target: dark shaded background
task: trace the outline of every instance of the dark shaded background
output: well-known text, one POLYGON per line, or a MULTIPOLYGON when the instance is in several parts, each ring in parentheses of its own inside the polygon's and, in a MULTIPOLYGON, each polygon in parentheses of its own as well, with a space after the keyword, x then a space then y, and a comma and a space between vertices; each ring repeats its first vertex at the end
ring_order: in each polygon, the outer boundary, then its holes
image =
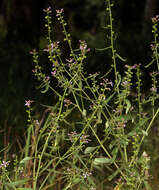
MULTIPOLYGON (((104 1, 94 0, 45 0, 0 0, 0 63, 1 67, 0 72, 0 85, 1 89, 0 98, 0 127, 2 130, 6 130, 10 129, 14 135, 20 130, 25 128, 25 113, 24 104, 25 100, 29 99, 51 104, 53 99, 47 95, 41 95, 39 91, 35 88, 38 85, 32 75, 31 71, 33 67, 32 59, 28 52, 33 48, 42 49, 45 47, 45 40, 46 32, 44 26, 44 14, 43 9, 51 5, 53 12, 53 24, 54 32, 53 39, 62 40, 63 37, 60 26, 55 19, 56 9, 64 8, 65 12, 65 18, 68 23, 69 30, 72 34, 73 41, 75 46, 79 39, 85 39, 91 49, 91 52, 88 58, 88 62, 85 69, 89 72, 99 72, 106 73, 111 65, 111 59, 108 52, 95 51, 95 48, 101 48, 109 46, 103 27, 106 23, 105 10, 105 5, 104 1)), ((117 32, 116 46, 121 56, 127 59, 128 64, 142 64, 143 74, 145 76, 154 68, 144 69, 144 65, 149 63, 151 56, 150 44, 152 40, 151 29, 151 17, 159 11, 156 1, 145 0, 141 1, 135 0, 121 0, 115 3, 113 10, 115 31, 117 32)), ((124 65, 124 63, 120 63, 118 68, 121 72, 124 65)), ((42 60, 44 67, 47 62, 44 56, 42 60)), ((63 52, 67 54, 67 49, 64 45, 63 52)))

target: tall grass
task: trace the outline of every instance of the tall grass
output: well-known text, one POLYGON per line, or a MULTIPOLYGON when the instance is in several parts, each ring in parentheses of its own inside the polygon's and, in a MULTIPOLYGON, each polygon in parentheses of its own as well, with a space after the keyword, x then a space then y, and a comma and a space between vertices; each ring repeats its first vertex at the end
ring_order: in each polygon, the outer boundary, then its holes
MULTIPOLYGON (((105 0, 106 8, 106 13, 108 22, 104 28, 108 38, 106 39, 108 47, 101 49, 103 51, 109 51, 112 56, 111 70, 108 72, 106 66, 104 77, 99 73, 87 73, 82 69, 87 62, 87 54, 91 51, 87 46, 86 41, 79 40, 78 47, 72 47, 71 35, 67 30, 67 24, 63 17, 64 9, 56 10, 57 20, 61 23, 64 36, 63 42, 53 41, 51 37, 52 35, 52 20, 50 15, 52 11, 50 7, 44 10, 45 14, 48 46, 43 51, 48 57, 49 63, 52 67, 49 75, 45 73, 43 68, 40 65, 40 55, 35 49, 31 51, 33 58, 34 65, 33 74, 40 83, 41 93, 52 92, 57 101, 49 105, 44 105, 46 109, 43 115, 37 119, 34 115, 34 102, 28 99, 25 104, 28 117, 27 136, 24 148, 21 152, 20 156, 15 156, 13 165, 5 161, 0 162, 1 176, 0 181, 1 185, 1 189, 46 190, 67 190, 71 189, 90 190, 112 190, 125 190, 129 189, 133 190, 151 189, 150 161, 150 157, 143 147, 145 139, 148 139, 151 128, 158 115, 159 109, 155 105, 158 98, 157 89, 158 70, 153 72, 148 77, 152 82, 152 86, 147 96, 143 97, 142 86, 143 85, 140 64, 129 65, 129 63, 119 55, 115 42, 116 36, 114 29, 112 11, 113 3, 109 0, 105 0), (67 43, 69 47, 69 57, 65 57, 62 53, 60 48, 62 43, 67 43), (123 74, 118 71, 118 66, 123 61, 125 65, 123 74), (146 105, 150 107, 149 112, 145 112, 146 105)), ((145 67, 149 67, 152 64, 157 64, 158 69, 158 36, 157 31, 158 17, 152 18, 153 24, 154 41, 151 46, 152 50, 152 62, 145 67)))

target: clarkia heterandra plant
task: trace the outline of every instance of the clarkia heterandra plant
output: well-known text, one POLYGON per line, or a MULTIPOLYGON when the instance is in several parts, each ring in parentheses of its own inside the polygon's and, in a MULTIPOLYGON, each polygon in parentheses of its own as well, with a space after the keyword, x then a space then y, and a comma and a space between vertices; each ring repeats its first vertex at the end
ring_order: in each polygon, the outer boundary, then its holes
MULTIPOLYGON (((109 44, 104 50, 110 51, 112 58, 112 68, 113 76, 111 79, 109 74, 103 76, 99 73, 88 73, 84 72, 84 65, 87 64, 87 55, 91 50, 88 46, 86 41, 80 39, 77 47, 73 47, 71 35, 67 31, 67 24, 63 17, 64 9, 56 10, 56 16, 62 27, 64 37, 63 41, 54 41, 52 38, 52 20, 51 16, 52 11, 50 7, 44 10, 46 17, 47 40, 48 44, 41 52, 47 55, 51 67, 50 71, 45 74, 44 70, 40 64, 40 53, 35 49, 31 51, 34 65, 33 74, 40 83, 40 88, 42 93, 52 92, 57 102, 52 102, 48 105, 45 113, 40 120, 34 117, 33 112, 33 105, 31 99, 25 102, 28 115, 28 124, 26 144, 21 156, 25 158, 19 163, 23 164, 23 169, 27 174, 25 184, 15 185, 8 179, 7 183, 13 185, 13 189, 26 187, 34 190, 51 189, 79 189, 84 190, 89 189, 94 190, 103 189, 125 190, 129 189, 134 190, 150 189, 149 181, 150 179, 150 157, 142 147, 145 139, 148 135, 154 121, 158 114, 159 110, 154 108, 158 97, 156 93, 158 87, 157 80, 158 72, 151 72, 152 84, 149 96, 142 99, 142 78, 140 64, 130 65, 118 54, 115 41, 116 37, 114 30, 114 24, 112 14, 112 10, 113 4, 111 0, 106 0, 106 12, 108 16, 108 24, 104 27, 109 34, 108 40, 109 44), (67 58, 61 51, 61 43, 67 43, 69 48, 69 54, 67 58), (125 62, 124 73, 120 73, 117 69, 121 61, 125 62), (147 115, 144 111, 144 106, 152 104, 152 111, 147 115), (132 96, 134 89, 136 94, 132 96), (53 85, 51 81, 56 81, 53 85)), ((158 67, 157 38, 157 31, 155 27, 158 22, 158 16, 155 21, 153 18, 155 40, 152 47, 153 53, 153 57, 156 61, 158 67)))

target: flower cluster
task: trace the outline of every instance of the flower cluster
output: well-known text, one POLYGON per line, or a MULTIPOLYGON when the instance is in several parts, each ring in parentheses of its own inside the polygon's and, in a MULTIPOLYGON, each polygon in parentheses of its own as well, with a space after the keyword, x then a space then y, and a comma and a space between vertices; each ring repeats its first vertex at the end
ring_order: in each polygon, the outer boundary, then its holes
POLYGON ((73 103, 68 99, 64 99, 64 106, 67 107, 73 103))
POLYGON ((51 75, 54 77, 56 74, 56 70, 55 70, 51 72, 51 75))
POLYGON ((125 119, 123 117, 120 122, 119 120, 117 123, 117 129, 125 128, 126 126, 127 120, 123 120, 125 119))
POLYGON ((150 73, 150 75, 152 78, 152 87, 150 89, 151 92, 156 93, 157 91, 157 85, 156 87, 157 83, 157 78, 156 78, 159 74, 159 72, 154 71, 150 73))
POLYGON ((150 90, 152 92, 157 92, 157 88, 155 87, 151 87, 150 90))
POLYGON ((83 40, 79 40, 80 44, 80 47, 79 48, 83 54, 90 51, 90 48, 87 49, 87 44, 85 40, 81 41, 83 40))
POLYGON ((39 121, 38 120, 34 120, 34 124, 37 126, 40 125, 39 121))
POLYGON ((69 58, 71 59, 66 59, 66 61, 68 65, 69 68, 71 68, 72 64, 76 62, 75 61, 74 58, 69 58))
POLYGON ((51 53, 52 53, 52 52, 57 50, 59 46, 59 42, 60 41, 54 42, 48 45, 46 50, 45 48, 43 51, 45 51, 51 53))
POLYGON ((78 135, 76 131, 74 131, 69 133, 68 132, 69 140, 72 142, 74 142, 78 135))
POLYGON ((80 142, 85 144, 86 143, 90 143, 88 142, 92 140, 88 139, 89 135, 83 135, 81 136, 80 137, 80 142))
POLYGON ((154 43, 150 44, 150 47, 153 52, 156 48, 156 44, 152 44, 154 43))
POLYGON ((109 79, 103 79, 103 82, 100 83, 101 86, 103 86, 105 90, 109 90, 110 92, 111 88, 109 88, 114 86, 113 85, 113 82, 108 80, 109 79), (110 87, 107 87, 109 84, 110 87))
POLYGON ((93 174, 90 172, 85 172, 84 171, 83 176, 85 179, 93 174))
MULTIPOLYGON (((138 65, 136 64, 135 64, 131 66, 126 64, 125 67, 129 69, 129 68, 132 69, 136 69, 138 65)), ((140 65, 140 64, 139 63, 139 65, 140 65)))
POLYGON ((124 81, 120 84, 124 87, 129 86, 131 84, 127 81, 124 81))

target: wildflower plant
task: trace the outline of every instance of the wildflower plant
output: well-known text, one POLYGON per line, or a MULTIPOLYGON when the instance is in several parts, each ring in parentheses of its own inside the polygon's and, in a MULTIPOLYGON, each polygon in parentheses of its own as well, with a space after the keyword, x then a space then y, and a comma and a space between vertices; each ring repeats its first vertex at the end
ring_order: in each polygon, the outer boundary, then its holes
MULTIPOLYGON (((41 51, 48 56, 49 63, 52 67, 48 74, 44 74, 44 70, 40 65, 40 54, 35 50, 31 51, 34 65, 33 74, 40 83, 40 88, 42 93, 52 92, 57 101, 48 106, 41 119, 35 119, 33 115, 32 101, 29 100, 25 102, 28 115, 28 124, 26 144, 22 153, 23 160, 21 162, 24 170, 27 175, 23 177, 30 181, 18 187, 35 190, 50 189, 65 189, 79 189, 83 190, 88 189, 112 189, 116 190, 137 189, 150 189, 149 181, 150 179, 150 157, 142 147, 145 139, 148 135, 151 127, 158 114, 159 110, 154 108, 156 102, 158 98, 156 94, 158 85, 157 82, 158 71, 151 74, 152 80, 152 85, 149 96, 142 99, 142 82, 140 64, 130 65, 117 52, 115 41, 116 38, 113 26, 112 8, 114 4, 111 0, 105 0, 106 8, 106 12, 108 16, 108 24, 104 27, 109 36, 107 40, 110 45, 102 50, 108 50, 112 57, 112 71, 114 76, 109 80, 109 74, 102 76, 98 73, 88 74, 82 69, 87 62, 87 55, 91 50, 88 46, 86 41, 80 39, 77 47, 73 47, 71 36, 67 31, 67 24, 63 17, 64 9, 56 10, 56 17, 62 26, 62 30, 64 37, 63 41, 52 41, 52 20, 50 15, 52 11, 50 7, 44 10, 45 14, 48 45, 41 51), (69 56, 65 57, 62 53, 61 48, 61 43, 67 43, 69 48, 69 56), (152 104, 152 109, 148 116, 143 112, 144 106, 152 104), (125 70, 124 74, 118 71, 118 66, 121 62, 125 63, 125 70), (136 79, 136 83, 132 83, 134 75, 136 79), (136 95, 132 96, 134 87, 136 95), (52 86, 52 79, 56 82, 52 86)), ((158 16, 153 19, 154 42, 152 47, 153 53, 152 59, 156 61, 158 67, 157 36, 157 32, 158 16)))
MULTIPOLYGON (((75 188, 77 186, 82 189, 86 189, 92 187, 99 187, 101 183, 98 179, 95 170, 99 171, 109 166, 113 172, 104 173, 102 184, 105 184, 104 179, 106 176, 108 180, 119 179, 115 188, 126 189, 140 189, 148 184, 148 176, 149 165, 147 153, 139 154, 141 150, 141 146, 159 110, 153 111, 152 118, 145 118, 142 113, 144 104, 141 97, 141 78, 140 63, 133 66, 125 65, 125 76, 122 76, 117 70, 117 63, 121 61, 126 61, 117 52, 115 48, 115 35, 113 29, 113 24, 112 11, 113 3, 108 0, 106 2, 107 7, 106 10, 109 16, 109 24, 105 27, 110 33, 110 46, 105 49, 111 50, 112 56, 112 67, 114 74, 114 82, 105 77, 100 80, 97 73, 88 75, 83 72, 83 65, 90 50, 85 41, 79 40, 79 49, 73 49, 71 41, 71 35, 67 32, 66 23, 63 16, 64 10, 57 10, 56 15, 63 28, 64 39, 68 44, 70 51, 69 58, 64 59, 60 49, 61 42, 53 42, 50 35, 51 31, 50 29, 51 21, 49 14, 51 12, 50 8, 45 11, 47 14, 46 18, 47 22, 46 27, 48 31, 48 48, 43 50, 48 53, 49 60, 52 65, 51 77, 57 78, 58 84, 62 91, 62 95, 54 88, 45 80, 45 74, 41 74, 42 78, 38 78, 38 73, 34 75, 43 82, 43 87, 46 85, 45 93, 49 89, 53 90, 54 94, 58 97, 58 102, 50 109, 50 113, 39 135, 39 139, 36 143, 36 148, 37 152, 34 156, 40 156, 34 165, 34 172, 33 189, 37 188, 42 189, 45 185, 49 183, 50 179, 57 181, 58 177, 56 170, 63 175, 63 181, 60 186, 65 189, 75 188), (137 95, 134 100, 131 96, 133 72, 136 76, 136 87, 137 95), (38 152, 40 140, 45 139, 44 144, 41 148, 40 155, 38 152), (51 161, 48 163, 42 160, 47 160, 47 155, 51 157, 51 161), (51 143, 54 147, 58 147, 54 151, 49 148, 51 143), (72 120, 70 117, 76 112, 76 117, 72 120), (51 112, 57 117, 51 119, 51 112), (48 174, 44 175, 45 171, 48 171, 48 174), (81 175, 85 176, 82 179, 81 175), (63 146, 64 142, 65 148, 63 146)), ((153 82, 152 90, 156 88, 156 82, 153 82)), ((33 59, 38 66, 35 55, 33 59)), ((151 79, 155 81, 154 74, 151 79)), ((54 186, 56 182, 51 185, 54 186)))

